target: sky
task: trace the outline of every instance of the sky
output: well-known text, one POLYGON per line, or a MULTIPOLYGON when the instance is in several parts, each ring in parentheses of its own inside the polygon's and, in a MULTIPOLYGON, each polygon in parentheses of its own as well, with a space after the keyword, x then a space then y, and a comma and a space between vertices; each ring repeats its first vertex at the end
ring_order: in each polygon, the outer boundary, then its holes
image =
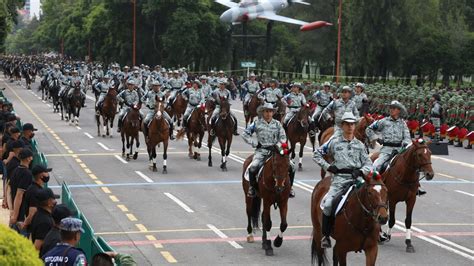
POLYGON ((36 15, 36 17, 39 17, 40 9, 40 0, 30 0, 31 12, 31 17, 33 17, 33 15, 36 15))

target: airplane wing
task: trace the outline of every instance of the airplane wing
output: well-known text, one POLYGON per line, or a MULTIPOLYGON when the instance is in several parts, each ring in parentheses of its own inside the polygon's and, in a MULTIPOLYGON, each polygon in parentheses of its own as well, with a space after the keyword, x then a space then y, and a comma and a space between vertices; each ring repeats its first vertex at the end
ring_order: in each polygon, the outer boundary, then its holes
POLYGON ((287 23, 300 25, 304 25, 308 24, 307 22, 290 18, 278 15, 274 13, 269 12, 265 12, 257 16, 260 19, 265 19, 270 20, 283 22, 287 23))
POLYGON ((216 0, 214 1, 220 4, 228 7, 231 8, 239 6, 239 4, 235 2, 233 2, 229 0, 216 0))

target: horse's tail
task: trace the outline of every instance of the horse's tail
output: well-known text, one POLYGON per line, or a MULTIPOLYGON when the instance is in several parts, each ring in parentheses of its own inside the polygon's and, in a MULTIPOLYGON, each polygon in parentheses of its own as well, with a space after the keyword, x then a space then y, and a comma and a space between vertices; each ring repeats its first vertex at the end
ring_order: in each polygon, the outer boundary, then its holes
POLYGON ((251 212, 251 216, 253 227, 254 228, 259 228, 259 222, 261 206, 261 198, 257 196, 257 197, 254 198, 252 202, 251 212))
POLYGON ((311 242, 311 263, 313 266, 317 260, 318 265, 329 265, 329 261, 327 257, 326 250, 327 249, 318 248, 318 246, 316 242, 318 240, 314 238, 314 232, 313 235, 311 242))

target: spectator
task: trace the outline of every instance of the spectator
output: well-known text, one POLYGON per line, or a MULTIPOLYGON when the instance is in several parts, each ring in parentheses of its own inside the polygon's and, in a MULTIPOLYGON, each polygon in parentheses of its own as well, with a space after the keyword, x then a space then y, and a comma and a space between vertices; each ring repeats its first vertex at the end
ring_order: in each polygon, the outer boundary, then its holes
POLYGON ((63 262, 63 265, 68 266, 83 265, 87 265, 87 261, 84 252, 80 249, 74 247, 79 243, 81 234, 85 231, 82 228, 82 220, 75 218, 68 217, 63 219, 62 219, 59 227, 60 231, 61 241, 62 242, 57 245, 51 250, 46 253, 42 258, 46 265, 60 265, 56 262, 63 262))
POLYGON ((2 154, 3 154, 2 158, 3 160, 7 159, 11 151, 11 147, 10 147, 12 142, 19 140, 21 133, 19 129, 15 126, 10 126, 3 136, 2 139, 2 154))
POLYGON ((25 220, 25 210, 24 197, 26 189, 31 185, 33 177, 31 172, 28 167, 33 159, 33 154, 31 150, 24 148, 20 152, 18 156, 20 161, 20 165, 16 168, 12 176, 10 181, 11 191, 11 197, 13 200, 13 205, 10 214, 10 226, 17 231, 23 235, 28 236, 27 230, 19 230, 17 223, 25 220))
POLYGON ((26 214, 25 212, 26 217, 24 222, 20 228, 21 229, 28 229, 33 217, 37 211, 38 203, 36 199, 37 193, 41 191, 46 183, 49 181, 49 174, 52 170, 51 168, 47 168, 41 165, 35 165, 32 170, 33 179, 33 183, 29 186, 25 193, 25 200, 26 214))
POLYGON ((44 239, 43 244, 40 251, 40 257, 41 257, 56 246, 57 244, 61 242, 59 225, 60 225, 61 220, 72 215, 71 211, 68 208, 65 204, 57 204, 53 209, 52 214, 53 222, 53 226, 47 234, 44 239))
POLYGON ((43 244, 45 238, 47 234, 53 226, 53 219, 51 214, 53 209, 56 204, 56 200, 60 197, 54 194, 52 190, 48 188, 44 188, 39 191, 36 195, 36 199, 38 203, 38 207, 36 212, 34 216, 31 221, 30 231, 31 233, 31 238, 35 247, 39 251, 43 244))
POLYGON ((3 198, 2 207, 6 209, 11 209, 13 204, 13 198, 11 198, 11 184, 10 186, 11 177, 15 169, 20 165, 20 161, 18 157, 20 152, 23 147, 23 143, 19 141, 16 141, 11 143, 12 152, 10 157, 3 161, 6 166, 4 167, 2 179, 3 181, 3 198))
POLYGON ((33 149, 32 140, 35 134, 34 131, 38 131, 37 130, 31 123, 27 123, 23 125, 23 133, 20 139, 24 143, 25 147, 26 147, 33 151, 33 149))

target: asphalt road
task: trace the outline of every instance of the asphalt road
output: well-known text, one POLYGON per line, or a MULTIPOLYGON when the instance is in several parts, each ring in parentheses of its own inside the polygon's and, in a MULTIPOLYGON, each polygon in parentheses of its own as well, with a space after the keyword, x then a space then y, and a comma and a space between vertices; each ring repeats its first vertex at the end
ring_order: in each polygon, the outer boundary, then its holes
MULTIPOLYGON (((49 102, 40 101, 38 91, 29 91, 13 83, 7 83, 0 78, 0 87, 6 87, 5 95, 14 103, 15 109, 24 122, 32 122, 39 130, 35 137, 53 169, 53 177, 49 185, 59 193, 62 180, 68 183, 79 207, 88 218, 98 235, 103 236, 117 251, 132 254, 140 265, 158 265, 172 263, 199 265, 245 264, 300 265, 310 265, 310 238, 312 229, 310 217, 310 197, 312 189, 319 179, 319 168, 311 159, 311 149, 306 147, 303 162, 304 171, 296 173, 296 198, 289 200, 288 227, 282 248, 276 248, 274 257, 266 257, 261 247, 260 234, 256 235, 256 243, 246 244, 246 220, 244 198, 241 183, 242 162, 253 150, 239 137, 234 138, 228 163, 228 172, 222 173, 219 167, 220 154, 214 152, 214 168, 207 167, 207 149, 201 149, 203 161, 195 161, 187 158, 187 141, 171 141, 168 158, 168 175, 149 171, 144 141, 142 141, 138 160, 126 162, 121 157, 121 141, 115 130, 112 138, 98 138, 92 99, 87 101, 88 107, 82 110, 79 127, 68 125, 52 112, 49 102)), ((474 151, 450 147, 450 156, 433 156, 432 161, 436 175, 432 181, 423 181, 422 185, 429 193, 418 199, 415 207, 413 221, 413 243, 417 253, 409 254, 405 252, 403 226, 405 207, 399 203, 396 217, 398 222, 391 242, 379 248, 377 264, 384 265, 472 265, 474 260, 474 185, 474 151)), ((363 254, 349 253, 348 258, 349 265, 360 265, 366 262, 363 254)), ((232 107, 240 122, 240 127, 244 126, 241 102, 235 101, 232 107)), ((272 209, 273 227, 270 235, 274 238, 278 232, 279 214, 272 209)))

